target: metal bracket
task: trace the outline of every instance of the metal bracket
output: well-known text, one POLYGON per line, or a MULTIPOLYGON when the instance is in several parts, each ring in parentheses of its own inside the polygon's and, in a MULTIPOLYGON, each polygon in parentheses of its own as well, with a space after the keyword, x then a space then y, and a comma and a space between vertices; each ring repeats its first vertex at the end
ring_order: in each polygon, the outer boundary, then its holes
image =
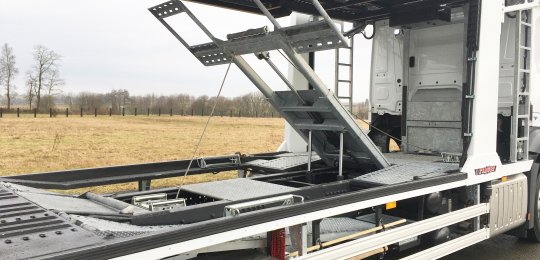
POLYGON ((276 197, 263 199, 252 201, 231 205, 226 206, 224 212, 224 216, 237 216, 243 213, 245 213, 259 210, 272 207, 288 205, 291 205, 297 202, 303 203, 305 199, 301 196, 295 195, 284 195, 276 197))

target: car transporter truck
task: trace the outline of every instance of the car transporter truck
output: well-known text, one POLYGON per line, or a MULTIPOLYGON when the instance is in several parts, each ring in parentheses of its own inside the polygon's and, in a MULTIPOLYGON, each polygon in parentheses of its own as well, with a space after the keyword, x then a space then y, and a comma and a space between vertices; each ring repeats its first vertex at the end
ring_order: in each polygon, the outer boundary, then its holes
POLYGON ((406 259, 436 259, 503 233, 540 243, 540 0, 171 0, 148 9, 151 14, 190 52, 205 66, 236 66, 254 85, 287 123, 284 143, 273 153, 220 155, 184 160, 9 176, 0 178, 0 259, 186 259, 204 256, 271 259, 356 259, 389 255, 406 259), (372 41, 369 129, 362 129, 352 114, 354 58, 354 39, 361 36, 372 41), (190 9, 196 4, 212 5, 224 12, 240 11, 260 15, 272 25, 249 25, 250 29, 217 38, 190 9), (152 180, 189 175, 238 171, 238 178, 219 181, 158 188, 151 188, 152 180), (315 72, 315 53, 323 51, 335 52, 335 86, 327 86, 315 72), (88 192, 75 196, 50 191, 90 187, 138 181, 138 191, 98 194, 88 192), (183 16, 182 31, 198 31, 208 39, 203 44, 193 44, 168 21, 174 16, 183 16), (281 82, 281 91, 263 77, 247 59, 254 60, 281 82), (276 62, 287 63, 288 73, 282 72, 276 62), (292 23, 282 26, 284 16, 292 23))

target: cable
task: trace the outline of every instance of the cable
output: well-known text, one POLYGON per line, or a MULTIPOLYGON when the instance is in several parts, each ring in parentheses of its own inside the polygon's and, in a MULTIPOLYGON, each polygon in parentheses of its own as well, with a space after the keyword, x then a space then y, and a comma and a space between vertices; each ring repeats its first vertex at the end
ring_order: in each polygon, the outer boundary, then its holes
POLYGON ((182 181, 178 188, 178 189, 176 196, 176 200, 179 197, 181 189, 185 182, 186 176, 187 176, 195 157, 198 153, 203 139, 206 131, 208 127, 210 121, 213 116, 216 107, 224 85, 231 67, 232 63, 229 63, 225 74, 218 92, 214 103, 210 114, 206 122, 205 126, 203 130, 196 146, 196 148, 191 158, 185 173, 182 179, 182 181))
POLYGON ((283 53, 282 52, 279 48, 277 51, 293 66, 298 72, 299 70, 293 62, 283 53))
POLYGON ((370 40, 374 38, 376 33, 376 27, 374 22, 372 26, 373 28, 373 32, 371 36, 367 36, 365 30, 363 30, 360 32, 366 40, 370 40))

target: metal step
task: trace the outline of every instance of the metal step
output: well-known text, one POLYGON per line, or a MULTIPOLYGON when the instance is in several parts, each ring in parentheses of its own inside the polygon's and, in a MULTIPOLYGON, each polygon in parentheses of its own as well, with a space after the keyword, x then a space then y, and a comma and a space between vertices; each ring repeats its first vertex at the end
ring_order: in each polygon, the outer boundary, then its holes
MULTIPOLYGON (((328 165, 335 165, 337 159, 337 155, 333 156, 340 147, 339 133, 344 132, 344 155, 351 157, 358 165, 376 161, 375 156, 380 152, 372 143, 360 127, 356 123, 351 114, 347 112, 340 102, 338 98, 333 95, 323 98, 320 97, 320 92, 315 90, 303 90, 296 93, 289 91, 285 91, 273 92, 280 102, 276 103, 278 108, 285 108, 291 126, 296 129, 299 134, 308 140, 309 131, 312 131, 313 138, 312 139, 313 148, 328 165), (313 107, 323 107, 330 108, 332 111, 304 113, 298 113, 299 110, 308 110, 304 108, 298 110, 298 102, 296 94, 308 104, 313 104, 313 107)), ((387 163, 385 158, 383 164, 387 163)), ((375 163, 377 166, 382 164, 375 163)))
POLYGON ((309 112, 326 113, 331 112, 334 110, 330 107, 316 106, 294 106, 290 107, 282 107, 281 110, 285 112, 309 112))
POLYGON ((347 129, 343 126, 339 125, 334 125, 314 124, 295 124, 294 127, 299 129, 302 130, 322 131, 345 132, 344 131, 347 129))

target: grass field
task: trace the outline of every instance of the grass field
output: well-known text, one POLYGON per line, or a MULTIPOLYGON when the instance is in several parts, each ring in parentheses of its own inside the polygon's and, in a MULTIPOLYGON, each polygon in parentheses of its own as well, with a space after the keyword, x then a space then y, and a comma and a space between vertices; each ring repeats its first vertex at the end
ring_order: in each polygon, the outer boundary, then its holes
MULTIPOLYGON (((12 115, 0 119, 0 176, 71 169, 184 159, 189 159, 192 155, 207 118, 197 117, 164 116, 160 117, 123 117, 119 116, 107 117, 66 117, 50 118, 43 116, 35 118, 27 114, 18 119, 12 115)), ((248 153, 275 151, 283 139, 284 120, 276 118, 243 118, 213 117, 200 150, 199 156, 225 155, 237 152, 248 153)), ((185 183, 217 180, 236 176, 235 172, 228 173, 187 176, 185 183)), ((109 192, 113 190, 128 190, 136 188, 136 183, 125 184, 70 191, 70 193, 77 193, 83 190, 92 190, 96 192, 109 192)), ((153 181, 153 187, 174 185, 181 182, 181 177, 153 181)))
MULTIPOLYGON (((86 116, 82 118, 78 116, 50 118, 46 115, 40 115, 34 119, 32 114, 22 114, 20 119, 13 114, 5 115, 0 120, 0 176, 73 169, 187 159, 191 158, 198 140, 208 117, 172 116, 151 117, 141 116, 137 117, 131 116, 102 116, 98 117, 86 116)), ((245 118, 213 117, 197 156, 209 156, 233 154, 238 152, 247 153, 274 152, 283 140, 284 120, 279 118, 245 118)), ((66 191, 70 193, 80 193, 89 190, 100 193, 136 189, 137 183, 121 184, 95 187, 66 191)), ((184 183, 191 183, 232 178, 236 176, 236 172, 187 176, 184 183)), ((174 186, 182 182, 182 177, 177 177, 153 181, 152 187, 174 186)), ((368 127, 362 123, 361 127, 368 127)))

